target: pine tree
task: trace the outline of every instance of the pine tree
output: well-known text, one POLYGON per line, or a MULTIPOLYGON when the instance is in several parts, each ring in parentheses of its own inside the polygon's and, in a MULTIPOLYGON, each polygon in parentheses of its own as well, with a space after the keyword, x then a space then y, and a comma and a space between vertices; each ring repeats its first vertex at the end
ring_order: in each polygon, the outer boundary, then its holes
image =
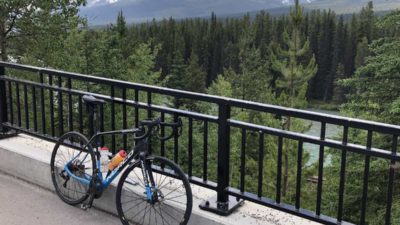
POLYGON ((349 77, 354 73, 355 69, 355 59, 357 48, 357 40, 358 36, 357 31, 359 26, 357 16, 353 14, 351 22, 350 21, 348 36, 346 43, 345 57, 345 64, 344 62, 345 69, 345 73, 346 77, 349 77))
POLYGON ((324 12, 322 19, 322 29, 319 37, 318 56, 317 60, 318 64, 318 69, 317 73, 313 79, 314 84, 313 93, 313 97, 318 99, 327 100, 328 98, 328 92, 325 91, 332 85, 332 80, 329 75, 331 71, 332 66, 333 52, 333 46, 335 26, 334 20, 335 16, 333 12, 329 10, 328 12, 324 12))
POLYGON ((191 57, 190 57, 188 66, 187 66, 185 75, 182 79, 184 83, 184 89, 189 91, 201 93, 204 93, 206 87, 204 78, 206 74, 204 70, 201 68, 198 62, 198 57, 195 53, 191 53, 191 57))
POLYGON ((358 43, 357 48, 355 60, 355 68, 358 68, 364 65, 365 62, 365 58, 369 55, 369 52, 368 39, 365 37, 358 43))
POLYGON ((358 40, 360 41, 365 37, 369 43, 373 40, 375 28, 375 18, 373 8, 373 2, 369 1, 366 7, 363 7, 360 13, 359 20, 360 26, 357 28, 359 28, 358 35, 359 33, 358 40))
POLYGON ((338 105, 344 102, 345 98, 345 92, 344 87, 342 87, 339 83, 340 80, 345 79, 344 69, 344 65, 340 63, 337 67, 335 83, 334 81, 334 87, 332 101, 338 105))
MULTIPOLYGON (((324 101, 331 100, 332 96, 336 94, 335 91, 335 80, 339 79, 338 78, 338 77, 343 76, 342 71, 344 74, 344 68, 339 68, 339 66, 343 66, 343 60, 345 48, 345 29, 343 16, 341 16, 338 24, 336 30, 334 41, 334 45, 333 50, 332 65, 331 69, 327 78, 327 86, 325 90, 324 99, 324 101), (340 74, 337 73, 340 72, 340 74)), ((345 77, 341 77, 340 79, 344 78, 345 77)), ((338 99, 336 99, 336 103, 338 99)))
MULTIPOLYGON (((285 105, 294 108, 304 106, 304 102, 306 102, 305 96, 308 83, 307 83, 315 74, 317 70, 317 66, 315 64, 315 58, 313 57, 306 63, 302 63, 299 59, 309 51, 309 41, 302 41, 302 34, 299 27, 303 19, 303 10, 300 6, 298 0, 296 0, 295 5, 290 14, 291 21, 293 25, 293 29, 291 35, 285 34, 284 39, 287 44, 287 50, 278 47, 277 53, 271 55, 272 69, 280 73, 280 76, 277 81, 277 87, 283 90, 285 96, 286 94, 288 100, 285 105)), ((290 150, 289 143, 286 139, 283 154, 284 175, 282 195, 286 195, 286 190, 287 190, 289 171, 289 158, 290 150)), ((283 129, 288 130, 292 129, 292 121, 289 116, 283 125, 283 129)))
POLYGON ((119 11, 117 18, 117 22, 116 24, 115 31, 119 34, 120 38, 128 36, 127 35, 127 30, 125 18, 123 15, 123 10, 119 11))
POLYGON ((232 70, 228 79, 231 83, 234 91, 234 95, 241 99, 262 102, 264 102, 263 96, 263 92, 267 92, 270 82, 270 77, 268 73, 268 65, 262 59, 261 55, 260 50, 254 47, 252 43, 252 39, 253 35, 251 30, 247 29, 244 34, 241 38, 239 42, 240 50, 239 55, 239 59, 240 63, 238 73, 232 70))

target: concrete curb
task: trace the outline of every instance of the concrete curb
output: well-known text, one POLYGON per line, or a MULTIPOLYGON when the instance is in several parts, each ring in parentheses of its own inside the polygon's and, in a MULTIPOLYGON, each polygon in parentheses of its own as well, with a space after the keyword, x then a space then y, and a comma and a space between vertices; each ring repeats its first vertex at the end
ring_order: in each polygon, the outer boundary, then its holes
MULTIPOLYGON (((47 151, 48 154, 38 149, 34 150, 35 146, 20 146, 24 144, 21 140, 20 145, 16 146, 10 143, 5 146, 4 144, 0 144, 0 158, 4 160, 0 164, 0 170, 6 173, 39 186, 50 191, 54 192, 54 187, 51 178, 50 167, 50 163, 51 152, 47 151), (39 154, 34 157, 35 152, 40 152, 45 154, 39 154), (15 147, 22 147, 16 151, 15 147)), ((117 215, 115 200, 116 198, 116 188, 115 184, 111 184, 105 191, 100 199, 95 199, 94 206, 96 208, 112 214, 117 215)), ((208 216, 196 214, 193 213, 190 220, 190 224, 204 224, 217 225, 224 224, 211 220, 208 216)), ((4 140, 1 142, 13 141, 10 139, 8 140, 4 140)))
MULTIPOLYGON (((54 192, 54 188, 52 183, 49 164, 54 143, 47 142, 27 135, 20 134, 16 137, 0 140, 0 158, 2 161, 0 164, 0 170, 6 173, 46 189, 54 192)), ((215 192, 192 184, 193 200, 193 209, 189 224, 198 225, 217 225, 228 224, 237 225, 241 224, 252 225, 308 225, 319 224, 313 222, 262 206, 247 202, 235 212, 228 217, 219 216, 199 209, 198 205, 204 200, 214 196, 215 192)), ((112 184, 103 194, 101 198, 94 201, 94 207, 103 211, 116 215, 115 197, 116 189, 115 184, 112 184)))

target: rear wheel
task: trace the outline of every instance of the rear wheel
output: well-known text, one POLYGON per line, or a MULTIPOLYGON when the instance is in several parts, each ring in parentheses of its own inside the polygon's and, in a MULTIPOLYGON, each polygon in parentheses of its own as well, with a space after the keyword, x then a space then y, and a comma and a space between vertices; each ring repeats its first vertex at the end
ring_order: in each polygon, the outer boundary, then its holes
POLYGON ((50 163, 52 180, 57 194, 64 202, 73 205, 79 204, 83 202, 89 197, 90 185, 94 176, 95 176, 96 166, 95 156, 91 145, 88 145, 88 141, 86 137, 80 133, 76 132, 70 132, 63 135, 56 144, 53 150, 50 163), (77 177, 88 181, 86 184, 70 176, 66 170, 66 164, 68 170, 77 177))
POLYGON ((147 172, 146 177, 152 176, 155 183, 150 199, 147 195, 141 163, 137 162, 128 168, 121 177, 117 189, 116 201, 118 214, 121 220, 124 225, 138 224, 158 225, 184 225, 188 223, 192 209, 192 194, 189 182, 182 170, 173 162, 162 157, 151 156, 146 159, 147 164, 151 166, 151 172, 147 172))

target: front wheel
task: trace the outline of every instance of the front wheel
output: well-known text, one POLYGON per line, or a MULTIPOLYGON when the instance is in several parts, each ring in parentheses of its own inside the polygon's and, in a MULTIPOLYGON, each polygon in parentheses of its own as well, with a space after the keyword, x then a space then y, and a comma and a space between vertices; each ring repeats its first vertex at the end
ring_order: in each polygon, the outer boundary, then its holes
POLYGON ((125 225, 135 224, 162 225, 185 225, 188 223, 192 209, 192 192, 187 178, 181 169, 173 162, 163 157, 149 156, 146 160, 147 165, 150 165, 151 171, 146 171, 146 175, 143 177, 141 162, 136 162, 125 171, 121 177, 117 188, 116 199, 117 211, 122 223, 125 225), (154 182, 154 186, 146 190, 144 179, 149 179, 152 175, 154 182))

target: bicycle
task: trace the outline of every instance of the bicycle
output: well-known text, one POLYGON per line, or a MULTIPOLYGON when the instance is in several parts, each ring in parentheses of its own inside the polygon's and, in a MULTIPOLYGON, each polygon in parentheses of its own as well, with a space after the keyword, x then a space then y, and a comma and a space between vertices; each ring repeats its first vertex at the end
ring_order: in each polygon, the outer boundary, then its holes
POLYGON ((103 192, 119 174, 123 171, 116 190, 116 205, 119 218, 124 225, 137 224, 158 224, 169 225, 178 224, 183 225, 188 223, 192 208, 192 194, 188 179, 178 165, 164 157, 150 155, 148 150, 149 140, 158 131, 161 126, 169 127, 173 130, 170 135, 164 137, 156 136, 162 140, 167 140, 176 135, 180 135, 182 130, 182 122, 179 118, 175 123, 162 122, 161 119, 140 121, 138 128, 103 132, 99 132, 97 118, 97 107, 105 102, 92 96, 85 95, 82 100, 87 104, 91 118, 94 134, 89 140, 81 133, 73 131, 62 135, 54 147, 51 158, 51 174, 56 193, 65 203, 72 205, 81 204, 82 209, 87 209, 91 207, 95 198, 100 198, 103 192), (99 151, 100 143, 100 137, 107 135, 116 135, 132 134, 135 143, 134 147, 114 170, 110 171, 104 178, 100 168, 101 164, 99 151))

